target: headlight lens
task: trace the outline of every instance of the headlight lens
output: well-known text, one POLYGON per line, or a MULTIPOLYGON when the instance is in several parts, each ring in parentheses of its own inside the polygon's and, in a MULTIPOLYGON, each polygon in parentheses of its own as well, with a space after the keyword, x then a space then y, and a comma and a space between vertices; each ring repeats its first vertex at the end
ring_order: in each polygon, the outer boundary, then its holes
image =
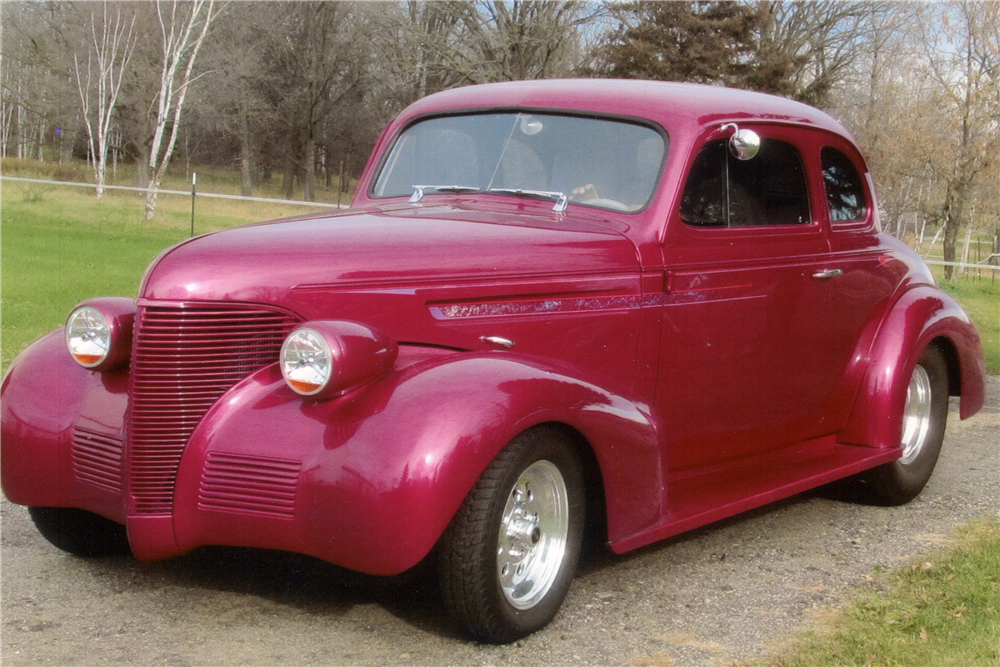
POLYGON ((111 348, 111 329, 104 315, 96 308, 89 306, 80 306, 74 310, 68 318, 65 330, 66 341, 69 351, 76 361, 86 368, 93 368, 99 365, 106 359, 111 348))
POLYGON ((286 382, 293 390, 302 395, 309 396, 319 393, 327 385, 333 373, 333 357, 329 346, 323 337, 315 330, 301 326, 289 335, 282 347, 280 357, 281 371, 286 382))

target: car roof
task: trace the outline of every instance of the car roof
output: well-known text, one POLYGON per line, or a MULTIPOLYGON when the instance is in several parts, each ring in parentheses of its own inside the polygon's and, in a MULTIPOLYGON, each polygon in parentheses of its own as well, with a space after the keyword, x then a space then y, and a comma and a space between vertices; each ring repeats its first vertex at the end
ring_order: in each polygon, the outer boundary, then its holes
POLYGON ((818 127, 842 136, 853 143, 853 139, 843 126, 824 112, 802 103, 772 95, 709 85, 641 80, 588 79, 522 81, 475 85, 436 93, 416 102, 407 109, 399 120, 404 123, 415 117, 465 109, 474 110, 499 108, 562 109, 635 117, 651 120, 668 129, 680 125, 705 127, 731 121, 781 122, 818 127))

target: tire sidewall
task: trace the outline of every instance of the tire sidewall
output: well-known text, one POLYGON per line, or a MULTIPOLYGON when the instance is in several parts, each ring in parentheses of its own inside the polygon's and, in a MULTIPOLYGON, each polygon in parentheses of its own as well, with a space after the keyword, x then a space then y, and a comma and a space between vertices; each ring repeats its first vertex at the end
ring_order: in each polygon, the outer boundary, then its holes
MULTIPOLYGON (((923 367, 927 372, 931 388, 931 422, 923 444, 915 459, 905 464, 901 458, 872 470, 861 478, 865 487, 862 497, 869 502, 881 505, 894 506, 908 503, 920 493, 928 481, 935 467, 941 448, 947 421, 949 384, 947 366, 943 354, 934 345, 929 345, 923 351, 916 364, 923 367)), ((904 386, 902 401, 905 406, 905 392, 913 372, 912 368, 904 386)), ((902 413, 900 413, 900 433, 902 436, 902 413)))
POLYGON ((930 477, 940 453, 946 425, 948 408, 948 377, 946 364, 940 352, 934 346, 927 346, 916 364, 924 368, 928 375, 931 388, 931 416, 930 425, 923 444, 915 459, 909 463, 903 463, 902 459, 893 462, 901 487, 919 493, 930 477))
POLYGON ((82 509, 58 507, 32 507, 28 508, 30 517, 42 536, 56 547, 68 553, 82 557, 97 557, 126 555, 130 553, 125 526, 82 509))
POLYGON ((582 540, 585 501, 582 469, 577 457, 565 440, 546 431, 524 435, 528 440, 518 453, 515 464, 510 466, 499 487, 503 491, 494 497, 490 509, 489 543, 483 553, 482 571, 490 573, 489 591, 493 598, 491 605, 499 616, 500 626, 509 630, 508 641, 527 635, 547 625, 558 611, 565 598, 575 572, 582 540), (496 560, 501 518, 510 494, 523 471, 537 461, 549 461, 557 467, 566 486, 569 505, 569 521, 565 554, 558 573, 550 588, 542 599, 531 608, 520 610, 511 605, 502 591, 496 560))

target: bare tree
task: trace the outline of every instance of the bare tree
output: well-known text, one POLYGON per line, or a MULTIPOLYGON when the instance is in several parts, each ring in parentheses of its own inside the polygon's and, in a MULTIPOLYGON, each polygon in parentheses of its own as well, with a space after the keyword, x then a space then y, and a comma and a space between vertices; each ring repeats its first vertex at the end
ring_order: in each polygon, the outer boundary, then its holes
MULTIPOLYGON (((973 193, 990 169, 995 168, 1000 147, 1000 92, 997 79, 999 54, 996 34, 1000 13, 995 3, 963 2, 923 8, 920 20, 921 40, 926 47, 926 78, 933 99, 923 120, 930 124, 925 128, 942 139, 930 146, 925 158, 944 190, 936 213, 943 225, 944 260, 955 262, 959 230, 968 224, 973 193)), ((952 278, 953 267, 945 266, 945 277, 952 278)))
POLYGON ((76 22, 73 8, 61 3, 0 3, 0 26, 2 30, 2 66, 0 70, 0 119, 0 149, 4 156, 43 159, 48 149, 71 148, 79 110, 79 99, 70 73, 72 66, 66 35, 69 27, 76 22), (68 130, 57 134, 55 129, 68 130))
POLYGON ((78 58, 74 53, 74 68, 84 122, 92 156, 97 198, 101 197, 104 191, 109 136, 112 129, 112 121, 123 79, 136 39, 134 32, 135 16, 128 22, 122 18, 120 10, 116 10, 114 18, 109 16, 107 2, 104 2, 100 20, 92 11, 89 22, 90 26, 91 43, 88 49, 85 71, 83 76, 78 58), (100 34, 98 34, 98 20, 100 24, 100 34))
POLYGON ((847 70, 866 44, 868 35, 868 20, 872 13, 882 11, 878 2, 830 0, 773 2, 769 0, 757 0, 759 38, 758 71, 767 74, 769 62, 783 69, 788 83, 788 89, 776 91, 815 105, 824 105, 831 89, 842 80, 847 70))
POLYGON ((196 0, 182 5, 178 0, 172 0, 169 11, 164 12, 162 3, 158 0, 156 9, 162 40, 162 51, 163 57, 159 91, 156 98, 157 108, 154 129, 148 157, 149 178, 147 187, 151 190, 146 194, 145 216, 148 221, 154 215, 157 197, 155 190, 159 187, 170 161, 176 142, 185 100, 191 81, 191 74, 199 51, 211 24, 219 12, 214 12, 214 0, 196 0), (170 125, 169 136, 164 144, 168 124, 170 125))
POLYGON ((251 196, 258 177, 258 154, 267 145, 266 133, 277 121, 276 109, 265 93, 276 75, 269 67, 274 60, 270 57, 281 40, 280 27, 274 19, 276 7, 260 3, 236 3, 230 5, 212 28, 212 38, 206 41, 200 62, 212 72, 212 85, 199 88, 195 99, 191 100, 192 107, 201 111, 199 117, 211 119, 211 126, 203 129, 236 147, 239 152, 234 161, 238 162, 241 178, 241 195, 251 196))
POLYGON ((315 179, 318 157, 317 152, 326 123, 336 109, 349 104, 362 87, 370 58, 370 41, 365 34, 365 17, 360 5, 354 3, 296 2, 278 5, 280 11, 274 22, 281 27, 281 38, 274 42, 271 56, 276 75, 270 79, 270 94, 279 110, 278 118, 282 126, 282 140, 283 191, 286 198, 291 198, 296 180, 302 185, 304 199, 315 199, 315 179))
POLYGON ((462 84, 496 81, 544 78, 571 75, 576 64, 581 60, 579 27, 591 21, 603 9, 575 0, 515 0, 508 2, 496 0, 481 0, 477 2, 456 1, 433 3, 432 11, 448 13, 454 19, 454 29, 427 36, 424 42, 430 57, 425 64, 428 73, 443 72, 455 75, 462 84))

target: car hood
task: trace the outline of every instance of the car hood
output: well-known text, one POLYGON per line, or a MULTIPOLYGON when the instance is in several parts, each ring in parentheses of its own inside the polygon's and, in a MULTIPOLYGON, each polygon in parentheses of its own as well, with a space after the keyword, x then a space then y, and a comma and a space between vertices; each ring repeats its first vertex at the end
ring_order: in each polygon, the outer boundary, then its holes
POLYGON ((621 232, 598 220, 571 220, 559 215, 503 214, 450 207, 408 207, 376 209, 304 217, 231 229, 198 237, 167 250, 148 269, 139 294, 144 299, 175 301, 234 301, 283 305, 290 291, 373 287, 383 292, 387 286, 455 283, 524 277, 579 275, 638 270, 636 248, 621 232))

